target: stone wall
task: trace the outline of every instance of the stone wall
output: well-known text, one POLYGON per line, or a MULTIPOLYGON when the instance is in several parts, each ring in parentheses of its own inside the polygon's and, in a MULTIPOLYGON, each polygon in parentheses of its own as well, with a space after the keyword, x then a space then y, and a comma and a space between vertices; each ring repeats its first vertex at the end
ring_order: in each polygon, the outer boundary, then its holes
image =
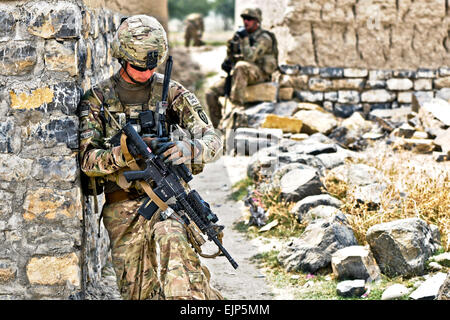
POLYGON ((323 0, 285 0, 275 1, 253 0, 236 0, 236 25, 243 25, 239 13, 246 7, 260 7, 263 12, 263 26, 275 32, 279 40, 280 62, 284 63, 323 67, 346 67, 376 69, 398 69, 437 68, 450 65, 450 0, 444 0, 323 0))
POLYGON ((281 75, 280 82, 280 88, 292 88, 287 99, 294 97, 301 101, 318 103, 331 112, 340 117, 349 117, 354 111, 367 112, 374 109, 388 109, 402 107, 411 107, 413 102, 413 92, 434 97, 436 92, 442 88, 450 87, 450 67, 444 67, 433 69, 420 68, 413 70, 393 70, 389 69, 377 70, 371 70, 359 68, 303 67, 298 70, 292 67, 290 75, 281 75))
MULTIPOLYGON (((79 141, 77 108, 82 94, 93 85, 110 76, 118 70, 119 65, 111 55, 109 45, 123 15, 113 10, 102 0, 37 1, 0 1, 0 199, 0 299, 55 299, 84 298, 86 292, 95 287, 101 278, 101 271, 108 258, 109 250, 108 238, 102 224, 99 237, 99 214, 93 211, 93 198, 84 196, 80 187, 78 152, 79 141)), ((99 206, 101 210, 103 197, 99 196, 99 206)), ((128 10, 125 14, 134 14, 128 10)))

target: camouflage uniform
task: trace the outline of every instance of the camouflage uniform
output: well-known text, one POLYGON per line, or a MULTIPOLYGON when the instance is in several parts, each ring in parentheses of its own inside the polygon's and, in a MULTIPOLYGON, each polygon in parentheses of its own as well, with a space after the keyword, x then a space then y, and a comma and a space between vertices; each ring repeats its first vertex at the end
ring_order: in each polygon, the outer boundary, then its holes
MULTIPOLYGON (((272 74, 277 68, 277 60, 273 45, 273 40, 266 30, 260 27, 246 38, 235 37, 228 41, 228 47, 226 60, 235 62, 231 72, 232 80, 230 98, 233 104, 243 107, 245 101, 245 88, 249 85, 270 81, 272 74), (241 52, 237 53, 232 48, 233 42, 238 44, 241 52)), ((206 93, 206 98, 212 123, 216 128, 222 117, 222 108, 217 97, 225 95, 225 83, 226 79, 222 78, 208 89, 206 93)), ((240 16, 251 16, 261 22, 261 14, 259 9, 245 9, 240 16)))
MULTIPOLYGON (((144 192, 138 183, 126 181, 122 172, 130 170, 127 166, 121 147, 112 145, 110 140, 119 130, 104 109, 105 107, 121 126, 137 117, 138 113, 145 110, 155 110, 156 102, 161 101, 163 79, 163 75, 155 73, 145 88, 148 92, 148 101, 141 104, 124 104, 119 97, 120 73, 104 81, 85 93, 80 104, 80 154, 81 168, 85 174, 91 177, 100 177, 104 182, 106 200, 109 195, 121 190, 127 192, 127 198, 121 201, 113 202, 106 201, 102 211, 103 220, 110 238, 114 268, 116 273, 118 286, 123 299, 222 299, 221 294, 209 286, 210 274, 206 267, 202 266, 196 253, 189 244, 185 229, 179 221, 170 218, 163 220, 159 209, 149 221, 136 212, 144 200, 144 192)), ((175 81, 170 81, 168 96, 167 122, 177 125, 186 130, 195 138, 194 142, 202 151, 197 160, 191 167, 194 174, 202 170, 204 163, 212 161, 219 156, 222 146, 221 136, 217 135, 194 94, 175 81)))
POLYGON ((185 22, 186 24, 184 38, 185 36, 185 47, 189 47, 192 38, 193 42, 193 46, 200 46, 204 44, 204 43, 201 39, 202 35, 204 31, 204 24, 202 15, 198 13, 193 13, 189 15, 188 15, 185 22))

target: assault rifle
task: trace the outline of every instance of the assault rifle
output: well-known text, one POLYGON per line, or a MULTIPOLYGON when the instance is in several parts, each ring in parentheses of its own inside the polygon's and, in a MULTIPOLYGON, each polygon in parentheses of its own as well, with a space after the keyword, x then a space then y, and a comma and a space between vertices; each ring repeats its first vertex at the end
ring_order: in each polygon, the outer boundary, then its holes
MULTIPOLYGON (((181 218, 186 226, 190 225, 191 221, 198 227, 203 234, 207 235, 209 241, 213 241, 235 269, 239 266, 223 246, 218 238, 219 234, 223 228, 214 224, 218 221, 217 216, 212 212, 208 203, 202 199, 200 195, 194 189, 187 194, 179 178, 173 169, 173 166, 164 162, 160 157, 154 154, 143 140, 138 134, 130 123, 129 123, 122 128, 122 132, 126 135, 131 145, 136 148, 137 152, 145 162, 145 169, 140 171, 127 171, 123 173, 128 182, 135 181, 144 181, 148 183, 154 182, 157 186, 153 190, 157 197, 165 203, 170 203, 169 207, 175 211, 181 218)), ((138 212, 149 220, 153 214, 156 205, 154 199, 148 198, 138 212)))

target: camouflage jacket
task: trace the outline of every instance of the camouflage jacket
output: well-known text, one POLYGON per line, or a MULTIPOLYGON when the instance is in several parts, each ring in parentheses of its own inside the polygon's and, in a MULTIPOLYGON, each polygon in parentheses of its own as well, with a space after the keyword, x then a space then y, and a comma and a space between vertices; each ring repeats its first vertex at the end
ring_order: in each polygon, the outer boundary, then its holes
POLYGON ((254 63, 263 71, 268 75, 273 73, 278 67, 276 42, 274 42, 268 31, 259 27, 258 29, 244 38, 233 38, 228 41, 228 49, 227 53, 228 57, 232 61, 237 61, 242 60, 254 63), (231 43, 237 40, 240 53, 233 52, 231 43))
MULTIPOLYGON (((128 183, 123 176, 123 171, 131 170, 127 167, 120 145, 116 146, 111 144, 110 139, 120 130, 102 108, 107 108, 110 113, 122 127, 131 119, 137 119, 139 112, 147 108, 154 111, 157 102, 161 100, 164 75, 155 73, 150 86, 150 98, 147 105, 122 105, 115 90, 115 81, 114 77, 107 79, 85 93, 80 104, 80 152, 79 156, 82 170, 89 177, 103 177, 104 181, 111 181, 126 191, 132 188, 139 189, 138 183, 128 183)), ((177 82, 170 80, 168 96, 167 122, 176 125, 187 133, 202 152, 191 166, 192 172, 195 174, 202 171, 204 163, 210 162, 220 157, 222 149, 222 138, 214 129, 196 96, 177 82)))

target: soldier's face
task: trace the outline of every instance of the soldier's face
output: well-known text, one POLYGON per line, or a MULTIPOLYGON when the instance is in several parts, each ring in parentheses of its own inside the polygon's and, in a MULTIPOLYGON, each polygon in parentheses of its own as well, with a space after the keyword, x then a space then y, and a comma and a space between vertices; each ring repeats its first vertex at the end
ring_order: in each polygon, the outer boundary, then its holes
POLYGON ((148 69, 144 71, 135 69, 131 64, 127 62, 126 69, 129 75, 134 79, 140 82, 145 82, 150 79, 153 74, 155 71, 155 69, 149 70, 148 69))
POLYGON ((256 31, 257 27, 258 29, 259 22, 255 19, 248 17, 244 17, 243 20, 244 26, 247 31, 247 32, 251 33, 255 31, 256 31))

